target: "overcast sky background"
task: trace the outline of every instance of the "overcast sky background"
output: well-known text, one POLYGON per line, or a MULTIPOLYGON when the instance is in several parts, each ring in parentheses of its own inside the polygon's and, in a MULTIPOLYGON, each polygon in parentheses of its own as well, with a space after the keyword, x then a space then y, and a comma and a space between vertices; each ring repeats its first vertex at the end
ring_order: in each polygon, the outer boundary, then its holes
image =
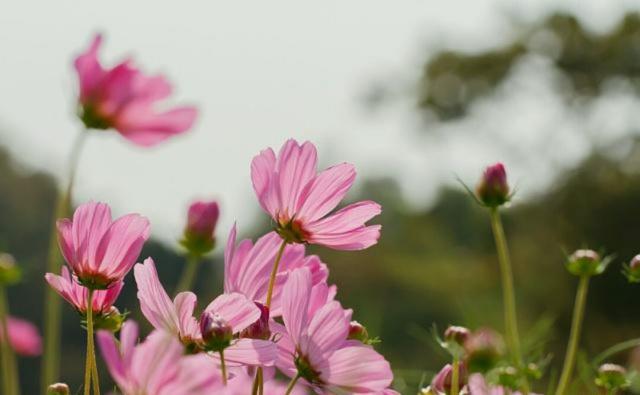
MULTIPOLYGON (((322 166, 345 160, 356 164, 360 179, 389 175, 398 179, 408 201, 417 206, 428 204, 440 184, 452 181, 455 173, 473 182, 481 166, 496 160, 506 160, 525 195, 544 187, 559 168, 588 155, 585 133, 604 143, 640 121, 635 98, 616 84, 587 113, 578 117, 564 109, 553 82, 554 72, 543 59, 530 58, 522 62, 494 96, 475 105, 468 120, 434 127, 450 131, 450 139, 436 140, 418 131, 420 122, 413 110, 413 98, 408 94, 428 54, 444 47, 479 51, 500 45, 512 38, 514 18, 532 22, 557 9, 555 1, 458 0, 438 1, 213 1, 166 2, 150 1, 22 1, 3 5, 0 16, 0 139, 25 167, 46 170, 62 176, 69 147, 81 124, 73 117, 76 80, 71 65, 73 57, 86 47, 96 30, 106 35, 101 59, 109 65, 130 54, 145 71, 165 73, 176 87, 175 102, 196 103, 202 112, 194 130, 151 150, 136 148, 114 133, 94 133, 84 150, 77 181, 76 202, 91 199, 109 202, 116 213, 139 212, 151 218, 155 235, 170 241, 182 231, 186 206, 193 198, 218 198, 223 206, 222 236, 236 219, 242 231, 251 225, 260 209, 252 193, 249 171, 250 158, 267 145, 277 149, 288 137, 316 142, 322 166), (380 82, 397 84, 398 98, 374 114, 363 105, 363 97, 371 87, 380 82), (496 133, 502 140, 521 143, 522 152, 493 143, 496 133), (540 164, 538 149, 546 151, 549 161, 540 164), (456 131, 475 129, 473 137, 456 131)), ((614 25, 623 13, 640 3, 632 1, 564 1, 561 9, 572 11, 593 30, 604 31, 614 25)))

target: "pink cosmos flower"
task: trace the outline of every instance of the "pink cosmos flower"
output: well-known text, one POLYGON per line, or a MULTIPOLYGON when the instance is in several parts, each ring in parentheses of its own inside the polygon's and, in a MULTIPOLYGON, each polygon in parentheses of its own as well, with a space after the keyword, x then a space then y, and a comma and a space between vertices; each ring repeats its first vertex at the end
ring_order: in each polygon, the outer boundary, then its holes
MULTIPOLYGON (((282 241, 276 232, 271 232, 263 236, 254 243, 247 238, 236 245, 237 230, 235 224, 229 235, 224 256, 225 267, 224 276, 224 293, 238 292, 262 306, 266 304, 266 299, 270 274, 279 248, 282 241)), ((303 245, 287 245, 280 262, 272 296, 270 316, 275 317, 280 316, 280 298, 282 287, 286 281, 288 275, 292 270, 303 267, 309 268, 312 274, 312 284, 325 283, 328 277, 328 267, 316 256, 305 256, 305 249, 303 245)))
POLYGON ((128 214, 112 222, 110 207, 106 204, 90 202, 81 205, 76 209, 72 220, 66 219, 60 219, 57 223, 59 243, 63 256, 80 283, 89 288, 96 289, 106 289, 123 279, 135 262, 145 242, 149 236, 150 225, 147 219, 137 214, 128 214))
POLYGON ((158 108, 157 102, 167 98, 172 92, 172 87, 162 75, 147 76, 135 67, 131 60, 126 60, 110 69, 104 69, 98 59, 98 52, 102 43, 102 35, 96 35, 87 51, 76 58, 74 64, 79 80, 79 94, 80 116, 87 128, 98 129, 115 129, 124 137, 135 144, 142 146, 152 146, 174 135, 181 134, 192 127, 198 111, 193 107, 179 107, 168 110, 158 108))
POLYGON ((210 358, 202 354, 198 355, 183 356, 183 348, 177 339, 170 334, 163 331, 155 331, 149 335, 145 341, 137 346, 138 328, 134 321, 126 321, 122 328, 119 344, 111 333, 106 331, 99 331, 97 335, 97 341, 111 376, 124 395, 152 394, 157 395, 207 395, 213 393, 220 393, 223 387, 219 370, 210 358))
MULTIPOLYGON (((78 283, 77 279, 71 275, 67 267, 63 266, 61 269, 61 276, 50 273, 45 274, 45 279, 54 290, 77 310, 82 315, 86 314, 87 309, 88 289, 78 283)), ((106 290, 98 290, 94 292, 92 304, 92 310, 95 314, 99 315, 111 313, 113 304, 121 292, 124 283, 120 281, 113 284, 106 290)))
POLYGON ((363 201, 349 205, 329 215, 345 196, 355 180, 355 170, 352 165, 345 163, 339 164, 318 173, 316 148, 312 143, 306 142, 300 146, 296 140, 288 140, 281 149, 277 157, 271 148, 264 150, 252 160, 251 175, 255 192, 263 209, 276 221, 278 233, 288 242, 292 242, 318 244, 341 250, 361 250, 376 244, 380 235, 380 225, 365 226, 365 223, 382 212, 380 205, 372 201, 363 201))
POLYGON ((393 378, 389 363, 371 347, 354 340, 347 340, 351 315, 351 311, 345 311, 337 301, 330 301, 323 304, 318 302, 327 299, 327 287, 316 286, 312 289, 311 274, 308 269, 302 268, 291 273, 284 287, 282 297, 282 315, 285 331, 278 323, 272 323, 279 335, 279 355, 277 365, 288 377, 300 376, 303 382, 311 386, 320 393, 380 393, 387 390, 393 378))
MULTIPOLYGON (((42 350, 41 338, 39 333, 37 327, 28 321, 10 316, 7 319, 7 329, 9 333, 9 339, 12 349, 19 355, 31 357, 40 355, 42 350)), ((5 342, 4 337, 1 325, 0 328, 0 341, 5 342)))
MULTIPOLYGON (((202 337, 198 321, 194 317, 194 311, 197 301, 196 295, 191 292, 180 292, 172 302, 159 280, 153 259, 149 258, 142 264, 137 264, 134 269, 134 274, 138 288, 138 296, 143 314, 156 329, 160 329, 170 333, 179 338, 183 344, 193 349, 202 348, 202 337)), ((224 349, 225 360, 231 364, 261 365, 266 366, 273 365, 276 358, 276 345, 272 342, 258 339, 238 338, 240 333, 254 323, 260 318, 260 311, 255 304, 239 293, 222 294, 215 299, 205 308, 205 312, 218 315, 224 322, 230 326, 233 338, 228 347, 224 349)))

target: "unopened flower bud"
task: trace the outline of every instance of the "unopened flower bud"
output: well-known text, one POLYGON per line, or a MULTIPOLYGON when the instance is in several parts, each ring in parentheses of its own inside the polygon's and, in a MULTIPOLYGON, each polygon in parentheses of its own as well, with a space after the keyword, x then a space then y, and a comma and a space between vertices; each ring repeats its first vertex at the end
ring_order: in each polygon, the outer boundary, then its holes
POLYGON ((207 311, 204 311, 200 319, 200 329, 205 349, 211 351, 220 351, 229 346, 233 337, 232 327, 218 314, 207 311))
POLYGON ((595 381, 597 385, 608 390, 616 390, 628 387, 630 382, 627 376, 627 372, 625 368, 619 365, 608 363, 602 365, 599 367, 597 377, 595 381))
POLYGON ((365 344, 369 339, 369 335, 367 330, 365 326, 354 320, 350 322, 348 336, 348 340, 357 340, 365 344))
POLYGON ((271 332, 269 326, 269 321, 270 315, 269 308, 261 303, 255 302, 256 306, 260 309, 261 314, 259 319, 254 323, 248 327, 241 333, 240 337, 245 338, 268 340, 271 336, 271 332))
POLYGON ((484 328, 472 332, 465 344, 465 349, 467 353, 467 366, 470 372, 486 372, 492 369, 496 364, 504 352, 504 343, 500 335, 491 329, 484 328))
POLYGON ((69 395, 70 391, 68 385, 64 383, 56 383, 50 385, 47 390, 47 395, 69 395))
POLYGON ((121 314, 119 310, 115 306, 111 306, 108 311, 102 313, 95 316, 95 320, 94 325, 96 329, 100 329, 109 331, 115 333, 119 331, 126 318, 126 314, 121 314))
POLYGON ((187 223, 181 243, 191 254, 200 256, 209 252, 215 247, 215 231, 219 216, 219 207, 216 201, 206 202, 202 201, 198 201, 189 206, 187 223))
MULTIPOLYGON (((431 391, 437 394, 446 394, 450 393, 451 389, 453 368, 451 364, 447 364, 436 374, 432 380, 430 387, 431 391)), ((459 366, 458 383, 458 388, 461 389, 466 385, 467 379, 467 373, 465 365, 462 362, 459 366)))
POLYGON ((510 195, 510 189, 507 180, 507 176, 505 168, 502 163, 499 162, 486 168, 476 188, 476 193, 479 200, 485 205, 489 207, 497 207, 502 205, 509 201, 510 195))
POLYGON ((460 326, 449 326, 444 333, 444 339, 447 343, 451 343, 463 346, 466 341, 470 336, 470 332, 467 328, 460 326))
POLYGON ((21 272, 19 266, 17 266, 13 257, 13 256, 7 253, 0 253, 0 284, 6 285, 10 285, 19 282, 21 276, 21 272))
POLYGON ((630 283, 631 282, 636 283, 640 282, 640 254, 632 258, 628 265, 625 265, 623 271, 630 283))
POLYGON ((603 265, 600 255, 595 251, 587 249, 578 249, 569 257, 566 265, 569 272, 577 276, 590 276, 600 274, 604 269, 605 265, 603 265))
POLYGON ((497 370, 498 382, 501 386, 513 389, 516 389, 518 386, 518 380, 519 380, 517 371, 514 367, 510 366, 501 367, 497 370))

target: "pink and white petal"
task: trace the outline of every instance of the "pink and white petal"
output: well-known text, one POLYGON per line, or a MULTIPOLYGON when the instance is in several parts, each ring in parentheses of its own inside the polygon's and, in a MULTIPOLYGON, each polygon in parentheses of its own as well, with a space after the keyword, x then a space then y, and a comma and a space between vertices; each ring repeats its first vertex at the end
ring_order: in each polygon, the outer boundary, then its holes
POLYGON ((74 62, 74 66, 78 75, 79 87, 80 101, 86 101, 99 84, 105 73, 98 60, 98 51, 102 42, 102 34, 96 34, 87 51, 79 55, 74 62))
POLYGON ((276 157, 274 151, 270 148, 262 151, 252 159, 251 166, 251 177, 254 190, 261 206, 264 210, 274 218, 276 218, 279 210, 279 198, 274 188, 275 181, 273 178, 275 173, 276 161, 276 157))
POLYGON ((16 354, 29 357, 41 355, 42 350, 42 341, 40 335, 36 326, 30 322, 16 317, 9 316, 7 319, 7 326, 9 342, 16 354))
POLYGON ((163 75, 147 76, 139 72, 133 82, 133 88, 136 102, 146 102, 151 103, 168 97, 172 92, 172 86, 163 75))
POLYGON ((122 356, 115 339, 111 332, 104 330, 97 331, 97 343, 102 355, 102 357, 113 379, 120 388, 125 388, 127 383, 126 380, 126 368, 122 356))
POLYGON ((99 247, 100 240, 108 230, 111 224, 111 213, 110 208, 107 204, 103 203, 88 202, 81 205, 76 209, 73 216, 71 233, 72 232, 73 247, 75 251, 75 260, 89 266, 82 268, 85 270, 95 270, 97 262, 95 258, 96 251, 99 247))
POLYGON ((300 146, 295 139, 289 139, 283 146, 278 155, 278 161, 276 170, 278 175, 278 187, 280 199, 280 210, 290 216, 295 215, 301 203, 299 201, 304 189, 311 180, 315 177, 317 170, 317 154, 315 146, 311 143, 307 141, 300 146))
POLYGON ((232 363, 254 366, 272 366, 275 364, 277 357, 277 347, 275 343, 265 340, 241 338, 236 341, 224 350, 225 361, 232 363))
POLYGON ((103 312, 107 310, 114 304, 120 293, 124 285, 124 281, 120 281, 111 285, 108 289, 104 290, 100 290, 96 291, 93 303, 93 311, 103 312))
POLYGON ((150 226, 149 221, 144 217, 137 214, 128 214, 118 219, 111 225, 102 238, 96 257, 96 261, 99 262, 99 268, 103 273, 107 273, 115 278, 121 279, 127 274, 134 264, 138 257, 145 242, 149 238, 150 226))
POLYGON ((313 235, 318 234, 343 234, 361 228, 368 221, 381 213, 381 207, 378 203, 371 201, 362 201, 349 205, 339 210, 333 214, 325 218, 309 223, 305 224, 305 230, 313 235))
POLYGON ((393 375, 389 364, 381 355, 371 348, 366 346, 356 347, 346 347, 338 350, 329 356, 318 368, 322 380, 330 385, 334 385, 348 392, 360 393, 377 392, 387 389, 390 385, 393 379, 393 375))
POLYGON ((307 331, 308 336, 304 338, 304 342, 300 346, 302 353, 309 356, 311 360, 311 365, 315 364, 315 357, 323 356, 336 350, 343 344, 347 337, 349 330, 350 322, 345 315, 344 310, 338 301, 333 301, 323 306, 315 312, 309 324, 307 331))
POLYGON ((182 133, 190 129, 193 125, 196 119, 198 112, 195 107, 181 107, 158 113, 154 111, 146 105, 129 105, 119 114, 115 122, 115 128, 127 139, 138 146, 149 147, 155 145, 171 137, 182 133))
POLYGON ((174 378, 178 371, 178 364, 175 363, 181 358, 183 351, 183 347, 175 337, 166 332, 156 330, 149 335, 144 342, 137 346, 132 358, 129 373, 135 380, 141 389, 146 389, 145 393, 154 394, 159 394, 169 379, 174 378))
POLYGON ((56 275, 52 273, 45 273, 45 279, 48 283, 55 291, 75 308, 75 309, 80 310, 85 309, 86 311, 86 306, 83 306, 83 299, 76 298, 74 293, 70 289, 71 285, 68 280, 61 276, 56 275))
POLYGON ((122 326, 120 333, 120 353, 121 353, 125 368, 127 369, 129 368, 136 344, 137 344, 139 331, 138 326, 136 322, 131 320, 126 320, 122 326))
POLYGON ((73 225, 71 220, 65 218, 57 220, 56 224, 58 235, 58 243, 63 256, 68 264, 73 268, 77 266, 77 261, 75 253, 72 230, 73 225))
POLYGON ((163 329, 175 335, 179 333, 180 324, 176 308, 161 284, 156 270, 154 261, 150 258, 147 258, 144 263, 135 265, 134 270, 134 275, 138 290, 137 294, 143 314, 152 325, 157 329, 163 329))
POLYGON ((300 340, 307 326, 308 320, 307 311, 307 307, 309 303, 309 290, 311 287, 311 274, 308 268, 300 268, 290 273, 287 281, 283 288, 281 299, 282 316, 285 327, 292 338, 295 344, 300 344, 300 340))
POLYGON ((258 320, 261 314, 259 309, 254 302, 248 299, 243 295, 239 293, 233 293, 229 294, 222 294, 215 299, 207 306, 205 310, 221 316, 231 327, 234 333, 239 333, 258 320))
POLYGON ((300 204, 296 211, 296 218, 306 223, 315 221, 323 217, 337 206, 344 197, 353 184, 356 175, 354 165, 343 163, 331 167, 321 172, 306 186, 304 191, 300 197, 300 204))
POLYGON ((352 251, 365 249, 377 244, 380 236, 381 225, 372 225, 370 226, 364 226, 342 234, 322 234, 318 233, 308 238, 308 242, 314 244, 322 245, 339 250, 352 251))
POLYGON ((193 314, 197 303, 197 296, 191 292, 180 292, 174 299, 175 309, 177 313, 179 321, 179 331, 182 338, 186 338, 194 340, 199 338, 201 336, 198 323, 193 314))
POLYGON ((284 326, 272 320, 270 323, 270 329, 278 347, 278 355, 276 363, 277 368, 291 378, 295 377, 297 373, 297 369, 294 362, 296 350, 296 345, 284 326))

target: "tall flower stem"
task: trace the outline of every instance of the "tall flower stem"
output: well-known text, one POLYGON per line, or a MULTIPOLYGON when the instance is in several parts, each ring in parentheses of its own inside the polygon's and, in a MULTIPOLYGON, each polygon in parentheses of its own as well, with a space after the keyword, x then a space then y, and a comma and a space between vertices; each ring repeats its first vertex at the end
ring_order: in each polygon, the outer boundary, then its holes
POLYGON ((297 382, 300 378, 300 374, 297 374, 291 381, 288 386, 286 390, 285 395, 289 395, 291 393, 297 382))
MULTIPOLYGON (((283 239, 276 256, 270 276, 267 293, 266 300, 266 307, 270 309, 275 283, 275 281, 279 266, 281 260, 286 246, 287 245, 287 241, 283 239)), ((252 395, 261 395, 263 390, 263 371, 262 367, 258 367, 255 379, 253 388, 252 395)))
MULTIPOLYGON (((47 287, 45 294, 44 333, 44 354, 42 360, 41 392, 45 394, 50 383, 57 381, 59 373, 60 339, 61 300, 53 289, 47 287)), ((67 185, 58 195, 51 227, 46 272, 58 273, 61 265, 61 257, 58 250, 56 224, 57 219, 67 216, 70 210, 74 180, 80 156, 88 131, 82 131, 77 136, 70 151, 67 185)))
POLYGON ((458 395, 459 393, 459 373, 460 369, 458 357, 454 357, 452 365, 452 369, 451 390, 451 395, 458 395))
POLYGON ((90 288, 88 291, 86 316, 87 318, 87 335, 86 358, 85 365, 84 388, 84 395, 90 395, 91 389, 91 381, 93 366, 93 312, 92 308, 93 304, 93 295, 94 291, 90 288))
POLYGON ((589 279, 588 275, 581 276, 577 291, 568 346, 560 379, 555 395, 565 395, 573 372, 581 331, 582 324, 585 310, 588 291, 589 279))
MULTIPOLYGON (((517 319, 515 294, 513 276, 507 243, 498 208, 491 208, 490 212, 491 220, 491 224, 497 250, 502 283, 504 311, 505 329, 508 343, 513 362, 521 373, 523 365, 517 319)), ((523 392, 528 394, 528 383, 525 377, 523 383, 523 392)))
POLYGON ((224 355, 224 350, 220 350, 219 352, 221 364, 221 368, 223 384, 226 386, 227 384, 227 378, 226 365, 224 355))
POLYGON ((0 343, 0 350, 2 358, 2 375, 3 393, 10 395, 19 395, 19 387, 16 362, 14 353, 9 340, 8 323, 8 317, 9 311, 5 287, 0 284, 0 318, 1 332, 3 336, 2 340, 0 343))
POLYGON ((200 256, 189 254, 181 278, 178 283, 176 290, 176 293, 189 290, 192 288, 195 277, 200 264, 201 260, 200 256))

